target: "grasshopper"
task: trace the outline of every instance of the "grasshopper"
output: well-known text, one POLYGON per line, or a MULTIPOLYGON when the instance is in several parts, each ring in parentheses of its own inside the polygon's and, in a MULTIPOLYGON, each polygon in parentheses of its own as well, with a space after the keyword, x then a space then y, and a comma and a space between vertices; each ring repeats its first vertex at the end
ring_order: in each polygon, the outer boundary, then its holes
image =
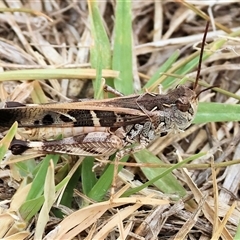
MULTIPOLYGON (((193 89, 185 86, 179 86, 166 94, 145 93, 139 95, 123 96, 102 100, 83 100, 72 102, 53 103, 43 104, 24 104, 17 102, 6 102, 4 106, 0 109, 0 128, 7 129, 17 120, 22 135, 26 139, 14 139, 9 147, 13 155, 24 154, 29 149, 41 153, 66 153, 70 155, 91 156, 99 158, 107 158, 116 152, 118 159, 127 154, 145 147, 157 136, 162 136, 173 130, 178 131, 184 131, 191 123, 197 111, 198 101, 198 95, 196 89, 198 85, 198 76, 197 76, 193 89), (56 135, 61 133, 66 137, 61 140, 53 140, 56 135), (134 143, 140 144, 135 148, 124 148, 133 144, 134 143), (44 140, 39 142, 39 138, 44 140)), ((202 40, 205 42, 207 29, 202 40)), ((201 51, 199 65, 201 65, 202 47, 201 51)))
POLYGON ((107 157, 117 151, 136 142, 140 144, 138 148, 144 148, 157 136, 162 136, 173 130, 182 131, 189 127, 196 113, 198 104, 196 92, 185 86, 180 86, 166 94, 159 94, 147 93, 140 95, 135 95, 102 100, 93 100, 77 102, 40 104, 41 105, 33 104, 26 105, 16 102, 7 102, 4 108, 0 109, 0 126, 3 128, 9 128, 16 120, 21 129, 26 133, 32 129, 31 133, 31 138, 50 138, 57 133, 62 133, 66 136, 62 140, 40 141, 33 141, 14 139, 11 144, 10 149, 13 154, 22 154, 29 148, 40 153, 66 153, 72 155, 103 157, 107 157))

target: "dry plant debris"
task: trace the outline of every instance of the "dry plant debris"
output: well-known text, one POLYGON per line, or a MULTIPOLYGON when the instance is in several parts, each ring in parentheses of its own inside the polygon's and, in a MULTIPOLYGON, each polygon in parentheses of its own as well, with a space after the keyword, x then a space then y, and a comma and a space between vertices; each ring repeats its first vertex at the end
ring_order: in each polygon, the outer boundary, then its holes
MULTIPOLYGON (((240 156, 240 131, 238 122, 221 120, 221 114, 216 113, 219 121, 194 125, 181 134, 170 134, 165 137, 156 139, 149 147, 149 151, 161 159, 163 163, 157 161, 156 165, 162 165, 165 169, 196 153, 202 152, 206 154, 192 161, 189 165, 174 170, 173 174, 183 188, 179 198, 179 192, 161 192, 157 184, 143 189, 137 193, 124 197, 119 197, 130 187, 140 187, 145 181, 146 167, 139 170, 143 163, 129 162, 119 175, 118 191, 112 202, 107 197, 100 202, 95 202, 82 193, 82 184, 78 178, 70 205, 63 205, 61 200, 67 190, 66 186, 72 178, 76 178, 76 173, 83 159, 65 156, 54 166, 56 159, 50 159, 44 186, 44 195, 38 196, 39 201, 25 202, 36 176, 22 165, 24 158, 14 159, 10 162, 2 162, 0 173, 0 239, 190 239, 233 239, 239 231, 239 215, 238 196, 240 172, 239 160, 240 156), (34 217, 28 218, 30 212, 40 203, 39 210, 34 217), (20 214, 25 206, 24 217, 20 214), (58 182, 63 185, 57 187, 58 182)), ((89 7, 94 5, 96 1, 36 1, 24 0, 14 1, 6 0, 0 2, 1 11, 0 16, 0 72, 9 74, 0 76, 0 93, 1 101, 17 101, 27 103, 57 101, 93 97, 94 93, 90 79, 96 78, 96 72, 90 61, 90 51, 94 44, 89 11, 89 7), (32 72, 19 72, 15 70, 32 70, 32 72)), ((201 78, 211 86, 217 86, 221 89, 216 92, 212 90, 202 95, 200 101, 232 104, 235 108, 240 100, 235 97, 240 94, 239 67, 240 57, 240 36, 230 37, 227 33, 240 31, 240 1, 168 1, 138 0, 131 3, 133 49, 132 53, 133 77, 129 81, 137 93, 176 50, 180 49, 179 60, 184 59, 191 54, 199 47, 206 23, 202 10, 210 19, 212 24, 208 34, 208 43, 218 39, 225 39, 226 43, 220 48, 211 53, 211 57, 203 62, 201 78), (237 95, 233 96, 221 90, 237 95)), ((113 43, 117 2, 122 5, 125 1, 97 1, 111 47, 113 43)), ((118 70, 113 70, 109 67, 101 75, 105 78, 116 78, 119 74, 118 70)), ((28 160, 29 168, 34 168, 41 163, 41 157, 36 160, 28 160)), ((95 168, 96 175, 100 175, 104 167, 95 168)), ((197 72, 192 72, 187 76, 193 79, 197 72)), ((145 165, 154 170, 153 165, 146 162, 145 165)), ((141 156, 135 154, 135 160, 141 160, 141 156)), ((226 112, 227 118, 232 114, 226 112)))

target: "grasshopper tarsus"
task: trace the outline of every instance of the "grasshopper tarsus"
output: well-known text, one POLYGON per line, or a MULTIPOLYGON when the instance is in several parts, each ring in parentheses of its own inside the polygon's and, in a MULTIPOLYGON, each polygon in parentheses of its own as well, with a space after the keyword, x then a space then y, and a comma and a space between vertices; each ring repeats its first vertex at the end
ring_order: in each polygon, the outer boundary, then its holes
POLYGON ((104 88, 103 88, 105 92, 108 92, 113 94, 118 97, 122 97, 125 95, 123 94, 110 86, 106 85, 104 85, 104 88))
POLYGON ((4 107, 6 108, 10 108, 23 107, 27 105, 24 104, 19 102, 13 101, 10 101, 6 102, 4 107))

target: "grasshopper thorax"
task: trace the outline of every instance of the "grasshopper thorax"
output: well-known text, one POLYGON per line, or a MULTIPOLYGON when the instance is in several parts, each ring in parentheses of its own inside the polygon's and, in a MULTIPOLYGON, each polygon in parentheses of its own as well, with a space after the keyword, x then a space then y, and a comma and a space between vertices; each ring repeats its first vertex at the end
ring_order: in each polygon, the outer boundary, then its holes
POLYGON ((184 130, 190 126, 197 112, 198 104, 198 100, 196 92, 191 89, 187 87, 182 87, 185 93, 180 97, 175 102, 177 110, 179 114, 179 117, 175 119, 178 129, 183 130, 184 130))

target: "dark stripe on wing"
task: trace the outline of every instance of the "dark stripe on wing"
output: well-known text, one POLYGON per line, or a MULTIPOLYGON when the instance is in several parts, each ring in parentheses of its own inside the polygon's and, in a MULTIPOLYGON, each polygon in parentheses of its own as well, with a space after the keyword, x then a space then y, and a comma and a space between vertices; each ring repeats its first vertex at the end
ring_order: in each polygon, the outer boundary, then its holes
POLYGON ((0 127, 10 127, 16 120, 20 127, 36 128, 45 127, 58 127, 81 126, 88 126, 117 127, 124 126, 140 122, 145 120, 149 117, 122 113, 116 113, 113 111, 91 110, 81 110, 77 109, 69 110, 64 109, 60 110, 49 110, 29 108, 28 109, 22 108, 7 108, 3 109, 0 109, 0 127))

